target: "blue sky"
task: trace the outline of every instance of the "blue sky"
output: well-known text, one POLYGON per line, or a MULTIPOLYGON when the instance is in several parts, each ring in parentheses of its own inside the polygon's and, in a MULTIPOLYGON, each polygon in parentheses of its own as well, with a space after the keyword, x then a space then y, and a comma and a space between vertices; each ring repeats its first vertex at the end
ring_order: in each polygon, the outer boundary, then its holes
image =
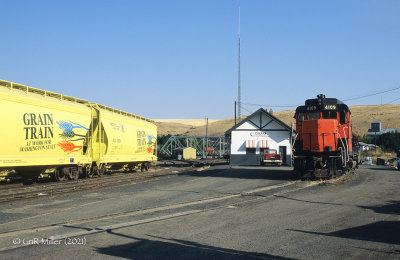
MULTIPOLYGON (((238 7, 241 9, 241 67, 242 103, 263 104, 274 111, 289 109, 275 106, 304 104, 304 100, 323 92, 327 97, 347 99, 400 87, 400 1, 378 0, 343 1, 247 0, 139 1, 131 0, 97 1, 43 1, 0 0, 1 13, 0 78, 6 80, 84 99, 150 118, 211 118, 220 119, 232 117, 234 112, 234 102, 237 98, 238 38, 238 7)), ((400 89, 383 94, 349 101, 348 105, 388 103, 400 97, 400 89)), ((255 111, 258 106, 244 105, 243 114, 255 111)), ((399 99, 393 104, 400 104, 399 99)))

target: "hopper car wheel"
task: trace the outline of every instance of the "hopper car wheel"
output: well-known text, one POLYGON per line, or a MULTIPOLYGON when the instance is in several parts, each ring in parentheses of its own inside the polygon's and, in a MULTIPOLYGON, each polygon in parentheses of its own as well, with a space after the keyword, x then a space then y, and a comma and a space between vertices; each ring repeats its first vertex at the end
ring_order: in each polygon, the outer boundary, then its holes
POLYGON ((64 174, 64 170, 62 169, 57 169, 55 172, 55 177, 56 181, 65 181, 66 179, 66 175, 64 174))
POLYGON ((87 174, 88 179, 89 178, 92 178, 96 173, 97 175, 98 168, 97 166, 93 166, 92 169, 89 170, 87 174))
POLYGON ((144 171, 148 171, 150 166, 149 163, 142 163, 141 168, 142 173, 144 171))
POLYGON ((69 178, 72 180, 78 180, 80 173, 78 172, 80 172, 79 168, 73 167, 75 168, 70 168, 69 178))
POLYGON ((106 169, 105 165, 102 165, 100 169, 97 170, 97 175, 100 177, 105 174, 106 170, 106 169))
POLYGON ((83 166, 85 167, 80 167, 79 174, 81 175, 78 177, 83 178, 87 178, 90 171, 90 167, 88 166, 83 166))

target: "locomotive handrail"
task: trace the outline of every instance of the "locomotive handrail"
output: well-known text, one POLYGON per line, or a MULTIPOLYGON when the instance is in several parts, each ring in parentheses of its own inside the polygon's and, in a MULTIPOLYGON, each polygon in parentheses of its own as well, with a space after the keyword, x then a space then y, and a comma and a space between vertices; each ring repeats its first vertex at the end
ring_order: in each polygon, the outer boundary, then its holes
POLYGON ((341 151, 341 156, 340 156, 342 160, 343 162, 344 160, 344 166, 348 165, 346 163, 345 157, 344 159, 343 154, 347 153, 345 152, 343 152, 343 148, 345 147, 340 147, 337 149, 341 151))
POLYGON ((347 127, 343 127, 343 130, 346 143, 347 149, 347 159, 349 162, 349 151, 348 153, 349 147, 347 139, 345 132, 345 128, 349 128, 347 127))
POLYGON ((294 140, 292 146, 292 151, 296 150, 294 148, 297 138, 298 134, 297 132, 294 138, 294 140))
MULTIPOLYGON (((347 161, 346 158, 347 160, 346 152, 347 154, 346 148, 343 141, 341 136, 339 132, 335 132, 339 135, 339 138, 343 146, 345 157, 346 157, 344 161, 345 161, 345 167, 347 165, 347 161)), ((339 148, 341 148, 340 146, 339 148)))

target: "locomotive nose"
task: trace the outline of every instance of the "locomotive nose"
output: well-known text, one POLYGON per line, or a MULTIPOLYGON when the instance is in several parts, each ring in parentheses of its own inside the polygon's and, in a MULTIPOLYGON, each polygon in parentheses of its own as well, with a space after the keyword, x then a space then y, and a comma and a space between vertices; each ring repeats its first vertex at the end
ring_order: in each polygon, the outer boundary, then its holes
POLYGON ((337 120, 331 119, 322 119, 320 120, 309 120, 303 122, 303 150, 314 152, 332 151, 334 146, 335 148, 336 146, 335 134, 332 130, 337 129, 337 120))

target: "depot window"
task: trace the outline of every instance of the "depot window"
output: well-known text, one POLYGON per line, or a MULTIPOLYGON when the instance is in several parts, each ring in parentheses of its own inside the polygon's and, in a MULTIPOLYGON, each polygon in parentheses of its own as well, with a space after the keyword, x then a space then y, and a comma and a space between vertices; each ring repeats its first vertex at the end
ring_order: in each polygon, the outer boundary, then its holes
POLYGON ((246 154, 250 155, 251 154, 256 154, 256 148, 246 148, 246 154))
POLYGON ((307 116, 307 120, 320 119, 320 112, 310 112, 305 116, 307 116))
POLYGON ((325 119, 337 119, 337 112, 335 111, 323 111, 322 114, 322 118, 325 119))

